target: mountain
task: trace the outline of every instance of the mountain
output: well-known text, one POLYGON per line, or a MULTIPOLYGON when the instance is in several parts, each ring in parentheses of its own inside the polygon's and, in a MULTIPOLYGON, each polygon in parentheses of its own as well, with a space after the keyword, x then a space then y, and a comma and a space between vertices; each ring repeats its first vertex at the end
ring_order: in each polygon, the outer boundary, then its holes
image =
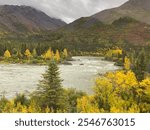
MULTIPOLYGON (((33 45, 39 44, 39 47, 44 46, 48 47, 51 46, 54 50, 59 48, 61 49, 66 48, 75 52, 89 52, 87 51, 95 52, 100 50, 103 51, 103 50, 115 47, 124 47, 131 48, 129 47, 141 48, 141 46, 146 46, 146 47, 150 46, 150 32, 149 17, 149 13, 145 13, 150 11, 149 4, 149 0, 130 0, 118 8, 106 10, 89 17, 84 17, 80 18, 69 24, 64 23, 56 27, 56 22, 46 22, 52 20, 46 20, 50 18, 45 14, 30 7, 22 6, 11 6, 15 10, 9 12, 5 11, 6 16, 2 12, 0 16, 0 29, 8 30, 12 30, 16 32, 22 32, 22 30, 26 30, 32 32, 42 30, 51 30, 58 29, 54 31, 49 31, 45 33, 32 33, 28 35, 13 35, 3 36, 3 33, 0 32, 1 43, 9 44, 13 43, 16 46, 18 46, 18 43, 33 45), (6 18, 6 22, 1 20, 2 18, 6 18), (55 28, 50 27, 55 23, 55 28), (44 27, 45 22, 49 24, 44 27), (49 29, 46 26, 50 25, 49 29), (25 7, 27 9, 21 9, 25 7), (35 12, 36 14, 32 13, 30 12, 35 12), (39 25, 37 27, 37 21, 39 25), (15 12, 13 14, 10 12, 15 12)), ((10 7, 8 6, 3 6, 3 8, 10 7)), ((55 19, 51 21, 55 21, 55 19)), ((5 46, 2 47, 5 48, 5 46)))
MULTIPOLYGON (((150 45, 150 0, 130 0, 121 6, 116 8, 105 10, 94 15, 89 17, 83 17, 78 19, 70 24, 63 27, 62 32, 64 32, 68 33, 68 35, 72 34, 73 39, 77 40, 75 41, 68 42, 68 44, 77 44, 76 41, 77 41, 79 45, 77 46, 81 46, 85 48, 92 48, 92 46, 99 47, 104 47, 113 45, 120 46, 117 44, 121 44, 123 43, 126 45, 133 46, 131 45, 145 46, 150 45)), ((69 36, 70 38, 71 40, 71 36, 69 36)))
POLYGON ((114 21, 110 24, 106 24, 101 22, 94 18, 88 17, 86 18, 81 18, 68 25, 67 25, 60 30, 61 31, 60 35, 61 34, 65 33, 65 37, 61 40, 59 41, 65 41, 65 45, 71 47, 71 49, 76 48, 82 50, 89 50, 91 51, 96 49, 97 50, 100 48, 110 48, 114 46, 150 46, 150 25, 138 21, 132 18, 128 17, 122 17, 114 21))
POLYGON ((64 26, 69 29, 74 28, 86 27, 93 26, 93 25, 102 22, 100 23, 107 24, 111 24, 115 21, 120 19, 121 18, 127 17, 133 19, 134 19, 139 22, 143 23, 148 24, 150 25, 150 0, 129 0, 124 4, 119 7, 114 8, 105 10, 93 15, 89 17, 83 17, 76 20, 68 25, 64 26))
POLYGON ((67 24, 66 23, 58 19, 52 18, 47 15, 44 13, 34 8, 27 6, 8 5, 7 5, 1 5, 0 8, 0 31, 9 32, 33 32, 47 30, 53 30, 58 29, 58 28, 63 26, 67 24))
POLYGON ((150 0, 130 0, 121 6, 116 8, 105 10, 96 14, 91 17, 94 18, 102 22, 109 24, 118 19, 121 17, 129 17, 137 20, 144 23, 150 24, 150 0))

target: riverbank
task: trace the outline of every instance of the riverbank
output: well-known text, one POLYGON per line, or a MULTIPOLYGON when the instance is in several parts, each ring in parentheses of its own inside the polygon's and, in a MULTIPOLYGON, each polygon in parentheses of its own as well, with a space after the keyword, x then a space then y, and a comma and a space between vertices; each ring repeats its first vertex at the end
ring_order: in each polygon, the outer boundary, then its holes
POLYGON ((58 61, 55 59, 49 59, 47 60, 40 57, 38 58, 36 58, 32 59, 34 58, 30 59, 18 59, 10 58, 8 59, 4 58, 0 58, 0 64, 18 64, 33 65, 46 65, 51 61, 49 60, 54 60, 56 63, 60 64, 64 64, 68 65, 70 60, 71 62, 72 60, 72 58, 70 57, 65 59, 61 59, 58 61))
MULTIPOLYGON (((89 94, 93 93, 92 92, 92 86, 94 85, 95 79, 98 75, 99 74, 105 74, 106 72, 113 71, 120 69, 119 67, 114 65, 114 62, 111 62, 102 60, 102 58, 98 57, 76 56, 78 57, 73 57, 73 61, 68 61, 73 65, 69 65, 59 64, 60 72, 61 79, 63 80, 63 84, 62 85, 66 88, 75 88, 82 91, 86 92, 89 94)), ((44 74, 48 66, 42 65, 43 66, 37 65, 16 64, 0 64, 0 80, 1 84, 0 89, 0 93, 6 92, 5 96, 9 98, 15 97, 16 93, 25 93, 27 94, 33 91, 37 88, 37 85, 42 76, 43 72, 44 74)))

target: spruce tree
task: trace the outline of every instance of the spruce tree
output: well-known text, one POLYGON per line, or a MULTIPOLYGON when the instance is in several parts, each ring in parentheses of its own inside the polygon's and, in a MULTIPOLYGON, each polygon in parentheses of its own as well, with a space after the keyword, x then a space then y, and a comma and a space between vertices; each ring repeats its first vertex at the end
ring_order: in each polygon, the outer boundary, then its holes
POLYGON ((64 99, 64 91, 62 87, 62 81, 59 76, 59 70, 57 64, 53 61, 51 61, 48 66, 48 68, 45 74, 43 74, 43 80, 40 81, 38 86, 39 86, 38 90, 37 95, 41 100, 39 100, 41 104, 42 107, 44 108, 48 107, 54 111, 55 112, 57 112, 57 110, 62 110, 66 109, 64 107, 65 102, 64 99))
POLYGON ((141 52, 140 52, 136 62, 135 69, 134 71, 138 80, 141 81, 144 79, 146 68, 146 57, 144 49, 143 48, 141 52))

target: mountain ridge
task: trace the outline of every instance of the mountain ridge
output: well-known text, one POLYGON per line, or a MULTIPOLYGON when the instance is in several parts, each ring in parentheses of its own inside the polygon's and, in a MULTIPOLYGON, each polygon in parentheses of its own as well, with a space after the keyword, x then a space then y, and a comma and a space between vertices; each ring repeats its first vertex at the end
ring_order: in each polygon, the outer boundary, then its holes
POLYGON ((128 1, 122 5, 118 7, 110 9, 104 10, 95 14, 92 16, 90 16, 100 21, 105 23, 110 24, 114 21, 120 18, 121 17, 130 17, 144 23, 149 24, 150 24, 150 1, 148 0, 130 0, 128 1))
POLYGON ((48 15, 41 11, 29 6, 7 5, 0 5, 0 27, 1 29, 13 32, 20 32, 24 31, 31 32, 45 30, 55 30, 63 26, 67 24, 61 20, 54 18, 49 17, 48 15))

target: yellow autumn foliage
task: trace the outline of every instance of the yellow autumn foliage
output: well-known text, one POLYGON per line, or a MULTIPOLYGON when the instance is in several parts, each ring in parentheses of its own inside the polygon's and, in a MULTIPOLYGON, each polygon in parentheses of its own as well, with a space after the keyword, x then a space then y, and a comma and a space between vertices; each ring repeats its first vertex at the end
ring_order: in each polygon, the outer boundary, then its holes
POLYGON ((109 50, 108 52, 107 50, 106 57, 110 57, 120 55, 122 55, 122 51, 123 53, 122 49, 117 48, 115 49, 109 49, 109 50))
POLYGON ((130 59, 126 57, 125 56, 124 67, 126 70, 130 70, 131 64, 130 59))
POLYGON ((119 71, 115 72, 110 72, 106 74, 106 78, 110 79, 112 83, 114 86, 123 88, 137 86, 138 84, 138 82, 135 75, 132 71, 126 71, 128 72, 122 71, 119 71))
POLYGON ((7 50, 4 52, 4 57, 6 58, 10 58, 11 56, 10 52, 7 50))
POLYGON ((66 48, 63 50, 63 54, 64 58, 67 58, 68 56, 68 52, 66 48))
POLYGON ((24 54, 29 60, 32 56, 32 55, 29 49, 26 49, 26 52, 25 50, 24 54))
POLYGON ((44 55, 43 56, 44 59, 52 59, 53 57, 53 53, 51 49, 52 48, 48 49, 44 55))
POLYGON ((81 113, 99 113, 100 112, 98 106, 94 100, 95 99, 91 96, 84 96, 80 99, 77 99, 77 111, 81 113))
POLYGON ((55 59, 58 63, 60 60, 60 55, 59 50, 56 50, 55 59))
POLYGON ((148 78, 144 79, 144 80, 140 82, 140 88, 141 86, 144 90, 144 93, 147 93, 145 94, 149 93, 150 95, 150 78, 148 78))

